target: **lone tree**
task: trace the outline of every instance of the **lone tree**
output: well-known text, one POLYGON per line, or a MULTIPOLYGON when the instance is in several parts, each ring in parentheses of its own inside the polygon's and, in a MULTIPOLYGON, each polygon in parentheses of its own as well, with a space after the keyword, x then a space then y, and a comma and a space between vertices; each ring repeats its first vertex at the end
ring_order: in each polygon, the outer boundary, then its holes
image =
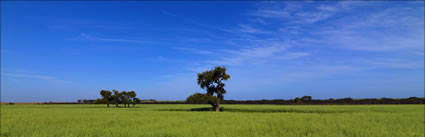
POLYGON ((107 104, 107 106, 108 108, 110 103, 109 102, 112 98, 112 92, 108 90, 101 90, 100 93, 102 97, 101 101, 102 99, 102 103, 103 102, 107 104))
POLYGON ((227 93, 226 92, 226 90, 224 88, 225 84, 222 82, 228 80, 230 77, 231 76, 226 73, 226 68, 224 67, 216 66, 215 69, 207 71, 202 72, 197 74, 198 76, 197 82, 200 87, 207 90, 207 95, 209 95, 213 96, 215 92, 217 98, 215 104, 216 113, 220 111, 220 100, 223 100, 223 94, 227 93))

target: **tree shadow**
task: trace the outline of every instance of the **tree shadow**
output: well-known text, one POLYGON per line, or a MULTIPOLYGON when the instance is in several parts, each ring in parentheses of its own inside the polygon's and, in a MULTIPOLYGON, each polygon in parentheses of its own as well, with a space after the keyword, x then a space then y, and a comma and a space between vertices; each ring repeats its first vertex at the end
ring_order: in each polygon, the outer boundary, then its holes
MULTIPOLYGON (((336 113, 353 113, 358 111, 349 111, 345 110, 341 111, 329 110, 305 110, 287 109, 242 109, 226 108, 222 108, 224 107, 220 108, 220 111, 225 112, 230 112, 249 113, 317 113, 321 114, 336 113)), ((213 108, 209 107, 205 107, 201 108, 183 109, 160 109, 160 111, 176 111, 195 112, 208 112, 215 111, 213 108)))
MULTIPOLYGON (((190 111, 188 112, 193 111, 203 112, 206 111, 216 111, 211 107, 205 107, 201 108, 197 108, 185 109, 159 109, 159 111, 185 111, 187 112, 190 111)), ((221 111, 223 111, 223 108, 220 108, 221 111)))
POLYGON ((337 110, 339 111, 331 110, 306 110, 288 109, 260 109, 256 110, 250 109, 228 109, 225 111, 232 112, 236 112, 253 113, 317 113, 321 114, 336 113, 352 113, 357 111, 351 111, 343 110, 345 111, 337 110))

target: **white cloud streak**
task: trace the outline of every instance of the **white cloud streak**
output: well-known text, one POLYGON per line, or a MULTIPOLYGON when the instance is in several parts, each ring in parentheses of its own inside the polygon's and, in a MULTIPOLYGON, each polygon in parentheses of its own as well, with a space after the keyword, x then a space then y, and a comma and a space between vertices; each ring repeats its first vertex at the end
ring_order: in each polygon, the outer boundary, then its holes
POLYGON ((66 81, 64 80, 58 79, 55 77, 43 75, 35 74, 18 73, 12 73, 2 72, 1 75, 3 76, 19 78, 24 78, 31 79, 42 80, 54 82, 61 83, 67 83, 70 81, 66 81))
POLYGON ((247 33, 262 34, 269 34, 272 32, 268 31, 262 29, 254 28, 248 25, 239 25, 241 33, 242 32, 247 33))
POLYGON ((297 59, 303 57, 309 56, 310 54, 311 53, 303 52, 290 52, 285 50, 290 47, 290 46, 282 44, 272 44, 274 45, 260 46, 240 49, 238 50, 223 50, 223 52, 228 56, 223 56, 222 58, 210 61, 209 62, 210 64, 223 65, 239 65, 247 63, 252 63, 256 64, 260 63, 264 63, 275 60, 286 60, 297 59))
POLYGON ((148 41, 136 40, 128 39, 112 38, 108 38, 96 37, 85 33, 81 33, 79 37, 75 39, 80 39, 92 41, 109 42, 116 42, 133 43, 139 43, 150 44, 154 44, 157 42, 148 41))
POLYGON ((207 50, 202 50, 194 48, 187 48, 179 47, 174 49, 182 51, 184 51, 196 54, 207 54, 205 55, 213 54, 214 52, 207 50))

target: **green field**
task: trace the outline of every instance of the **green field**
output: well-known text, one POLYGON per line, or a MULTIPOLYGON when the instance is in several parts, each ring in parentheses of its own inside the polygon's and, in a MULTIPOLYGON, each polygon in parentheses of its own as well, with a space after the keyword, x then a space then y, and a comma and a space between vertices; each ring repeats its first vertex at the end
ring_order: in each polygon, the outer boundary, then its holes
POLYGON ((327 137, 331 136, 336 137, 407 137, 424 136, 424 105, 223 105, 224 112, 191 111, 201 108, 209 107, 209 105, 138 105, 134 108, 106 108, 106 105, 1 105, 1 136, 35 136, 39 137, 60 136, 68 136, 81 137, 86 136, 111 137, 148 136, 152 137, 183 136, 199 137, 206 136, 242 136, 246 137, 259 136, 287 137, 308 136, 327 137))

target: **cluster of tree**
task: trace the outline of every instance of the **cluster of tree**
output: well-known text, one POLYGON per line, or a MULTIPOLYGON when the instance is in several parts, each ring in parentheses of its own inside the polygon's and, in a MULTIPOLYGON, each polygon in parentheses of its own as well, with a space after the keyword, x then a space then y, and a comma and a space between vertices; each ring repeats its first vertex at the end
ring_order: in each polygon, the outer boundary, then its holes
POLYGON ((115 104, 117 108, 118 106, 119 108, 119 104, 124 104, 124 107, 130 107, 130 103, 131 105, 132 103, 134 108, 136 103, 137 104, 141 103, 141 101, 140 99, 136 97, 136 93, 133 91, 124 91, 120 92, 116 90, 112 90, 112 92, 108 90, 102 90, 101 89, 100 94, 103 97, 101 98, 96 100, 96 103, 101 104, 107 104, 107 107, 109 107, 109 104, 115 104))

